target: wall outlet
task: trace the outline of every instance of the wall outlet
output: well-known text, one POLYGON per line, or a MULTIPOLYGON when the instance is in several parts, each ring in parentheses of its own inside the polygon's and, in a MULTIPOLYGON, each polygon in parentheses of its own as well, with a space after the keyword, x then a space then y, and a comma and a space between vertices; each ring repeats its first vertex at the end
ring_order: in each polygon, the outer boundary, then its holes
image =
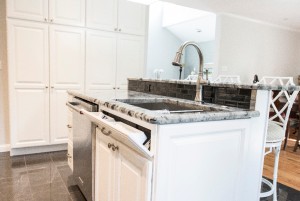
POLYGON ((226 66, 222 66, 221 69, 223 72, 227 72, 228 71, 228 67, 226 66))

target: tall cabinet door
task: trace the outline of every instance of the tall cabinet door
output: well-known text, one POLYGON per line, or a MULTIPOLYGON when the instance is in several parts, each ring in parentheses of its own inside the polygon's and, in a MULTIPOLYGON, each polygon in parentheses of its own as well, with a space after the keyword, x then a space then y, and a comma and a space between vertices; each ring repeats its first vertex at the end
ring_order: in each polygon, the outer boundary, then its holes
POLYGON ((117 57, 117 66, 116 83, 117 89, 127 89, 127 87, 128 83, 127 78, 133 78, 142 77, 143 73, 144 66, 144 37, 140 36, 136 36, 123 34, 119 34, 118 38, 117 57))
POLYGON ((40 21, 43 21, 48 18, 48 0, 6 0, 7 6, 7 15, 8 17, 24 19, 40 21))
POLYGON ((51 143, 54 144, 67 142, 68 136, 67 120, 68 114, 68 110, 65 104, 67 101, 67 90, 72 90, 83 91, 84 89, 85 44, 85 33, 83 29, 61 26, 52 25, 54 26, 50 26, 50 73, 51 80, 50 81, 50 123, 51 143))
POLYGON ((118 142, 119 152, 116 167, 116 172, 118 180, 117 190, 116 194, 117 196, 116 201, 150 201, 151 186, 152 174, 152 162, 144 158, 124 145, 118 142))
POLYGON ((101 132, 98 128, 97 131, 96 138, 95 171, 95 200, 100 201, 115 201, 114 194, 115 193, 114 189, 116 189, 115 184, 116 186, 115 179, 115 170, 116 152, 113 152, 108 146, 109 144, 113 144, 115 141, 110 137, 108 137, 101 133, 101 132))
POLYGON ((85 0, 49 0, 49 19, 53 21, 56 24, 61 24, 79 26, 84 26, 85 24, 85 0))
POLYGON ((102 30, 113 31, 117 28, 118 14, 118 0, 87 0, 87 13, 86 18, 87 27, 89 28, 93 28, 102 30))
POLYGON ((143 35, 145 34, 146 20, 146 6, 138 3, 131 2, 127 0, 119 0, 118 17, 118 26, 119 30, 123 33, 134 34, 139 35, 143 35))
POLYGON ((112 90, 115 86, 116 62, 117 34, 109 32, 97 31, 87 30, 86 41, 86 90, 89 92, 94 92, 98 90, 112 90))
POLYGON ((8 51, 9 73, 10 116, 11 144, 12 148, 45 145, 49 144, 49 79, 48 36, 48 26, 44 24, 10 19, 8 22, 8 51))

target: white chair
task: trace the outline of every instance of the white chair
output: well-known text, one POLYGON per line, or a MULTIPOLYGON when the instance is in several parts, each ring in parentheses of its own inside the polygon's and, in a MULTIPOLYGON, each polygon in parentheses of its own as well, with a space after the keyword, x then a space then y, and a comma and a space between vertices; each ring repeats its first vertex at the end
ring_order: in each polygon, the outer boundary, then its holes
MULTIPOLYGON (((261 193, 259 197, 267 197, 273 195, 273 201, 277 201, 277 178, 279 158, 280 151, 282 142, 285 137, 285 133, 290 113, 291 109, 299 91, 295 91, 290 94, 287 90, 281 90, 274 98, 273 95, 275 93, 271 93, 270 102, 270 110, 272 110, 272 116, 270 116, 268 124, 266 144, 265 143, 265 148, 270 150, 265 152, 265 155, 270 154, 268 153, 274 152, 275 156, 274 163, 273 179, 273 183, 263 178, 262 177, 262 182, 269 186, 270 190, 266 192, 261 193), (275 103, 278 99, 283 97, 287 99, 283 107, 277 108, 275 103)), ((261 81, 257 84, 279 85, 283 86, 294 85, 293 78, 289 77, 263 77, 261 81)))
POLYGON ((215 83, 224 83, 235 84, 239 84, 240 82, 240 76, 236 75, 220 75, 212 82, 215 83))

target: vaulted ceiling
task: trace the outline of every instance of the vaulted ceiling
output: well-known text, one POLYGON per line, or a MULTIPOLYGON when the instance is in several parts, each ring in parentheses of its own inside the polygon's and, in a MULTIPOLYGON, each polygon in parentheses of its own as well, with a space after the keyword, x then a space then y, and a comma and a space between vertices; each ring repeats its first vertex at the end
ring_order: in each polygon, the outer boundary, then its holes
POLYGON ((174 3, 185 6, 203 10, 212 12, 217 13, 230 13, 254 19, 263 21, 282 26, 291 28, 300 31, 300 0, 165 0, 163 1, 174 3))

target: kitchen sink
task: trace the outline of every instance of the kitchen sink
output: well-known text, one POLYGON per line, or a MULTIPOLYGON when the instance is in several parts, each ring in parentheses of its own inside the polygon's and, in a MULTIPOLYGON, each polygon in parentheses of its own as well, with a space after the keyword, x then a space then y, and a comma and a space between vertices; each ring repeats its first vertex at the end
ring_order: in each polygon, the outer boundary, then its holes
POLYGON ((204 105, 199 103, 192 103, 181 101, 169 99, 117 99, 116 101, 122 102, 131 105, 145 109, 153 111, 164 111, 170 113, 186 113, 197 112, 218 111, 222 111, 222 110, 207 106, 204 105))

